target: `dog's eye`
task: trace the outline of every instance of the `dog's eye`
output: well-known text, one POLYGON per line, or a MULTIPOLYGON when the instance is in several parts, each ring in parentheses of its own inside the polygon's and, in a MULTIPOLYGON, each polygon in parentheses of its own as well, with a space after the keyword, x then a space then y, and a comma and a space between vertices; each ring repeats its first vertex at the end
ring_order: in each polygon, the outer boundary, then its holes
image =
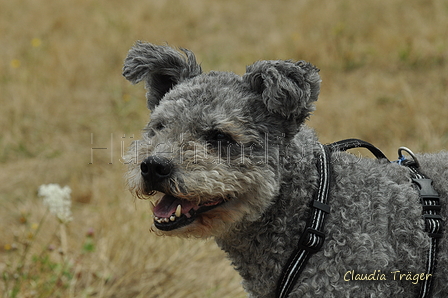
POLYGON ((222 144, 228 144, 233 143, 235 142, 232 137, 232 136, 219 130, 213 130, 209 132, 208 135, 207 141, 212 142, 210 143, 216 144, 219 142, 222 144))
POLYGON ((156 124, 155 123, 154 130, 159 131, 164 129, 165 127, 165 125, 161 122, 160 122, 156 124))
POLYGON ((165 126, 162 122, 152 123, 150 122, 145 129, 147 136, 151 138, 155 136, 156 132, 163 130, 165 127, 165 126))

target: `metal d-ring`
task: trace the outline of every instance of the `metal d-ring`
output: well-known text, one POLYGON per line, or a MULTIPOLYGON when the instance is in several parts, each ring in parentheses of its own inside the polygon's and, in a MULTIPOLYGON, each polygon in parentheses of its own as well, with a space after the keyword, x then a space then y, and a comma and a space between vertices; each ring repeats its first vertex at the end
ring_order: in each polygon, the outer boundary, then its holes
POLYGON ((400 147, 398 150, 398 155, 400 160, 405 158, 404 157, 402 154, 402 151, 404 151, 408 153, 412 158, 415 164, 415 167, 418 168, 420 167, 420 165, 416 156, 409 148, 405 147, 400 147))

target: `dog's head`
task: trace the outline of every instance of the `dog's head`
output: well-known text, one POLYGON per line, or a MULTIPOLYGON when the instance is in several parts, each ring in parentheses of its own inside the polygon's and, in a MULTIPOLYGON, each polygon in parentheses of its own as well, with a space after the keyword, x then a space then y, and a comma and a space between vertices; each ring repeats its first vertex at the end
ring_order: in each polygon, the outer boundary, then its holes
POLYGON ((224 72, 203 73, 194 56, 190 51, 183 49, 179 51, 167 46, 160 46, 139 42, 129 52, 124 65, 123 74, 131 83, 145 82, 147 90, 147 105, 151 112, 150 121, 143 131, 142 138, 132 144, 128 154, 129 169, 127 179, 130 190, 139 198, 148 198, 153 201, 154 225, 153 229, 161 234, 185 236, 192 235, 202 237, 222 235, 232 229, 233 225, 244 220, 251 221, 257 220, 279 192, 281 178, 279 172, 280 150, 298 131, 304 121, 314 109, 313 103, 318 97, 320 80, 317 69, 309 63, 285 61, 259 61, 248 67, 246 73, 241 77, 235 74, 224 72))

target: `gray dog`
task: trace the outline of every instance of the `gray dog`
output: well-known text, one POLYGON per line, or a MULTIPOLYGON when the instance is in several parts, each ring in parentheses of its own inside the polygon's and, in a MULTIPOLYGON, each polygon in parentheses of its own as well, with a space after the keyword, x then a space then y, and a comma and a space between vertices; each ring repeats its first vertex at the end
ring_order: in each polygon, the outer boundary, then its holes
POLYGON ((412 170, 403 163, 391 163, 384 159, 362 158, 332 149, 328 156, 312 130, 303 124, 314 108, 320 89, 319 70, 307 62, 277 61, 259 61, 250 66, 242 77, 228 72, 203 73, 193 54, 187 50, 139 42, 129 51, 122 74, 133 83, 145 81, 147 105, 151 113, 151 120, 143 130, 142 139, 133 143, 129 151, 127 181, 130 189, 137 197, 150 199, 153 204, 154 223, 152 230, 162 235, 205 237, 213 236, 220 247, 226 252, 243 279, 243 285, 250 297, 425 297, 432 291, 432 297, 448 297, 448 244, 440 229, 428 233, 429 219, 438 226, 447 218, 448 190, 448 152, 412 156, 421 176, 432 178, 433 185, 412 180, 412 170), (317 237, 319 244, 312 248, 302 240, 303 235, 317 237), (428 194, 441 199, 422 204, 421 197, 428 194), (321 190, 328 193, 319 203, 321 190), (308 257, 302 262, 300 248, 308 257))

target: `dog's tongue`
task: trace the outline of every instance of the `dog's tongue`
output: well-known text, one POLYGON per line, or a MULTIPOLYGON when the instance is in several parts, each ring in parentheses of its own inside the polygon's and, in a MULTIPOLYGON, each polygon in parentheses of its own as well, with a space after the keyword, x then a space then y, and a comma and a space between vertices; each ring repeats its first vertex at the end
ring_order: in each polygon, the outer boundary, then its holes
POLYGON ((163 218, 167 218, 171 216, 175 212, 178 205, 181 205, 183 215, 184 214, 188 214, 189 211, 194 208, 195 208, 199 207, 193 203, 189 201, 176 198, 172 196, 166 195, 164 195, 160 201, 154 208, 153 212, 155 217, 163 218))

